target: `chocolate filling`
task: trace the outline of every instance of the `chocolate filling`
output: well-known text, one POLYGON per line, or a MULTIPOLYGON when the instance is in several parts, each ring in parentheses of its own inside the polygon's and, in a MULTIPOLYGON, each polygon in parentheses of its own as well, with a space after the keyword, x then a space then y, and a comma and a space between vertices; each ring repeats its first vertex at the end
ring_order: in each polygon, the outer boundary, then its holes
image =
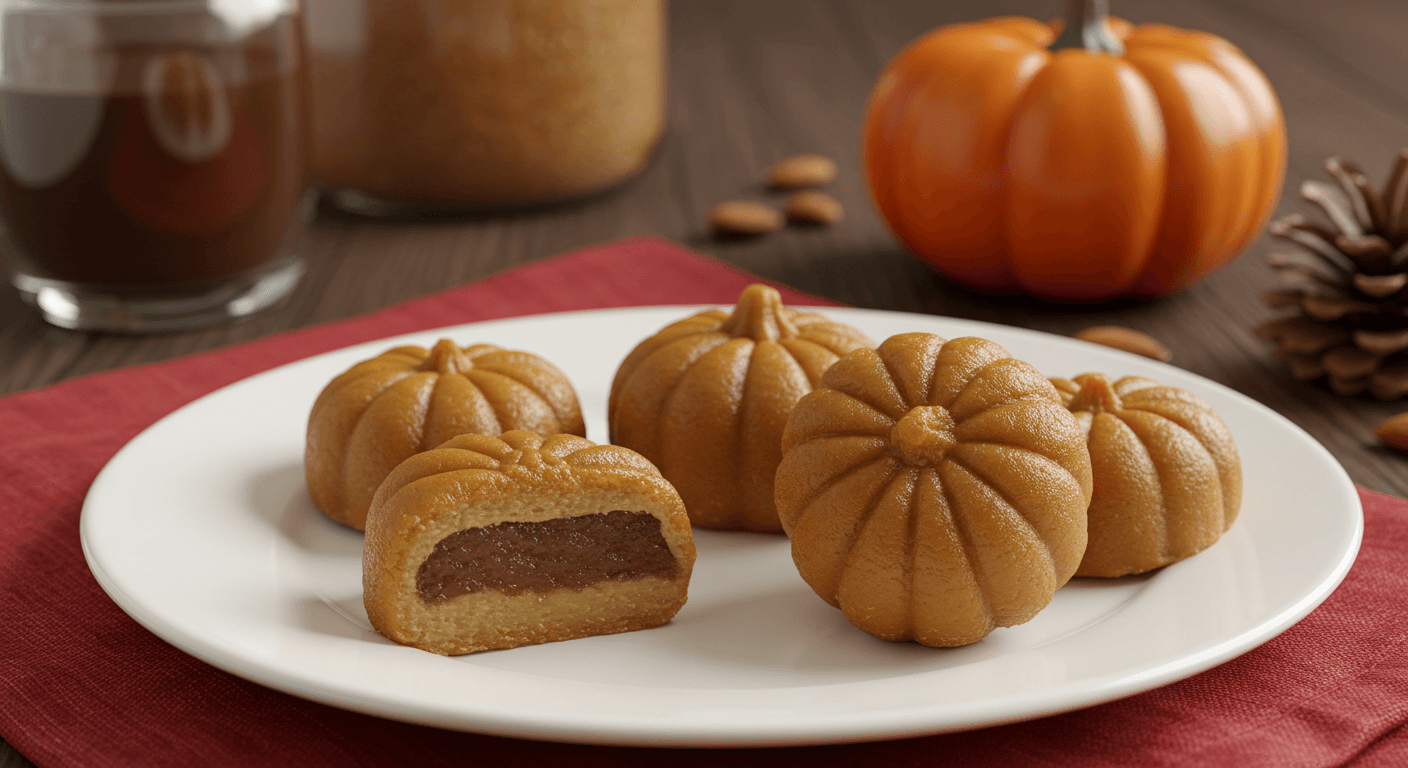
POLYGON ((531 522, 508 522, 456 531, 438 542, 417 572, 417 590, 426 602, 439 602, 461 595, 490 589, 512 595, 565 588, 576 589, 604 581, 627 581, 650 577, 674 578, 679 567, 661 531, 660 520, 646 512, 615 511, 531 522))

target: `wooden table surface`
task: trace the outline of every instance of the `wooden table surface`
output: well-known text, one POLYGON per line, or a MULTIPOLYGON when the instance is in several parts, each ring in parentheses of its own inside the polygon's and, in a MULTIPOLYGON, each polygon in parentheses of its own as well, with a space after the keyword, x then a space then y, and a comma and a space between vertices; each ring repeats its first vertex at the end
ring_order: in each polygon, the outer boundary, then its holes
MULTIPOLYGON (((858 155, 859 127, 869 89, 884 63, 914 37, 935 26, 1003 14, 1059 16, 1058 0, 674 0, 671 5, 671 88, 668 132, 650 167, 636 180, 609 196, 567 207, 469 219, 381 222, 322 212, 312 224, 307 247, 309 272, 287 303, 243 322, 203 331, 147 336, 71 332, 48 326, 11 291, 0 292, 0 394, 42 387, 67 378, 185 355, 373 310, 576 247, 650 232, 662 235, 758 274, 854 306, 972 318, 1067 334, 1093 324, 1114 323, 1144 330, 1170 346, 1175 364, 1238 390, 1288 417, 1324 444, 1362 487, 1408 497, 1408 458, 1379 448, 1371 429, 1408 405, 1336 396, 1320 385, 1297 383, 1249 327, 1274 315, 1256 299, 1280 280, 1264 263, 1270 242, 1264 236, 1230 266, 1192 290, 1153 303, 1071 308, 977 295, 948 285, 898 245, 867 200, 858 155), (846 219, 830 229, 789 229, 755 241, 720 243, 707 237, 703 222, 710 205, 728 198, 762 196, 757 179, 773 160, 800 151, 823 153, 837 159, 842 173, 830 189, 846 207, 846 219)), ((1115 0, 1112 10, 1136 22, 1155 21, 1213 32, 1230 39, 1263 68, 1281 97, 1289 133, 1289 167, 1278 215, 1310 208, 1293 193, 1305 179, 1323 178, 1323 161, 1333 153, 1354 159, 1378 182, 1398 149, 1408 145, 1407 6, 1399 0, 1115 0)), ((0 742, 0 768, 32 765, 21 754, 0 742)))

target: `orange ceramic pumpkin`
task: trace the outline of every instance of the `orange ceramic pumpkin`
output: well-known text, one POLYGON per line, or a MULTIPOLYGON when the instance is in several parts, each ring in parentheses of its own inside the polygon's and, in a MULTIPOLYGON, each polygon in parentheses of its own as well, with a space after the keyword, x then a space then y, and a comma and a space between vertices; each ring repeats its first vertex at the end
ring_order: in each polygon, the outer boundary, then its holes
POLYGON ((919 39, 890 62, 872 91, 862 144, 872 197, 900 240, 954 282, 985 292, 1020 292, 1057 301, 1098 301, 1120 296, 1152 297, 1191 286, 1230 260, 1259 234, 1279 195, 1285 163, 1285 130, 1279 103, 1267 79, 1237 48, 1216 35, 1153 24, 1136 26, 1104 17, 1102 0, 1072 0, 1065 24, 1009 17, 943 27, 919 39))

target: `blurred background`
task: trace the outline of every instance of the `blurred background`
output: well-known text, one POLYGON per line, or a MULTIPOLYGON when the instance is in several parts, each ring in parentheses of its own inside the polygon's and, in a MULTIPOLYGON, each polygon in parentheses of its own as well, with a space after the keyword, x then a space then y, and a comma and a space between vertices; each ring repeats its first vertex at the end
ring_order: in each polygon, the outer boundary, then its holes
MULTIPOLYGON (((1159 300, 1070 307, 1017 298, 994 298, 956 288, 901 248, 868 199, 859 152, 861 124, 870 90, 885 63, 918 35, 942 25, 1007 14, 1053 19, 1064 11, 1056 0, 767 0, 671 0, 667 15, 668 87, 665 133, 643 173, 605 194, 559 205, 464 215, 418 214, 388 218, 357 217, 321 202, 302 245, 307 271, 286 301, 247 319, 202 330, 144 336, 77 332, 50 327, 12 291, 0 291, 0 393, 21 391, 113 367, 160 360, 367 312, 584 245, 647 234, 660 235, 772 280, 855 306, 959 316, 1068 333, 1099 323, 1116 323, 1148 332, 1172 348, 1176 364, 1234 387, 1293 417, 1338 453, 1367 450, 1369 429, 1398 408, 1362 397, 1345 399, 1318 385, 1297 383, 1248 328, 1277 314, 1257 301, 1260 293, 1281 283, 1264 262, 1270 244, 1264 236, 1231 265, 1194 289, 1159 300), (801 151, 833 157, 840 173, 826 189, 844 204, 845 220, 829 227, 790 227, 757 239, 718 240, 707 231, 707 212, 719 201, 741 197, 779 203, 759 181, 772 162, 801 151)), ((1398 0, 1348 0, 1334 4, 1295 0, 1114 0, 1110 12, 1138 23, 1154 21, 1214 33, 1230 40, 1264 71, 1281 99, 1289 137, 1289 164, 1277 215, 1310 209, 1294 192, 1305 179, 1324 179, 1323 162, 1332 154, 1354 159, 1377 185, 1408 138, 1408 82, 1401 76, 1408 11, 1398 0)), ((1357 482, 1386 490, 1408 491, 1397 463, 1376 454, 1355 473, 1357 482)))

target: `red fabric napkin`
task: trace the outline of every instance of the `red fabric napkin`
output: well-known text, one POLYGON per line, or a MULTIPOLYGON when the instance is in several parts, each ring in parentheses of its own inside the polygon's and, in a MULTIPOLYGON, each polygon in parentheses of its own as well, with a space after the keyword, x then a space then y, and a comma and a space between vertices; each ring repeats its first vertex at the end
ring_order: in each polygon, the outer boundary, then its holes
MULTIPOLYGON (((564 745, 458 733, 374 718, 304 701, 234 677, 176 650, 129 619, 103 594, 85 565, 77 535, 80 506, 91 480, 115 451, 160 416, 229 382, 311 354, 381 337, 465 322, 554 311, 670 303, 731 303, 752 277, 656 238, 597 246, 502 273, 486 280, 365 316, 161 364, 104 373, 0 400, 0 734, 40 766, 436 766, 540 764, 615 766, 789 765, 972 766, 1408 766, 1408 502, 1361 490, 1367 525, 1359 559, 1341 587, 1308 618, 1260 648, 1196 677, 1117 702, 1041 720, 956 734, 867 744, 768 750, 661 750, 564 745)), ((784 288, 788 303, 825 303, 784 288)))

